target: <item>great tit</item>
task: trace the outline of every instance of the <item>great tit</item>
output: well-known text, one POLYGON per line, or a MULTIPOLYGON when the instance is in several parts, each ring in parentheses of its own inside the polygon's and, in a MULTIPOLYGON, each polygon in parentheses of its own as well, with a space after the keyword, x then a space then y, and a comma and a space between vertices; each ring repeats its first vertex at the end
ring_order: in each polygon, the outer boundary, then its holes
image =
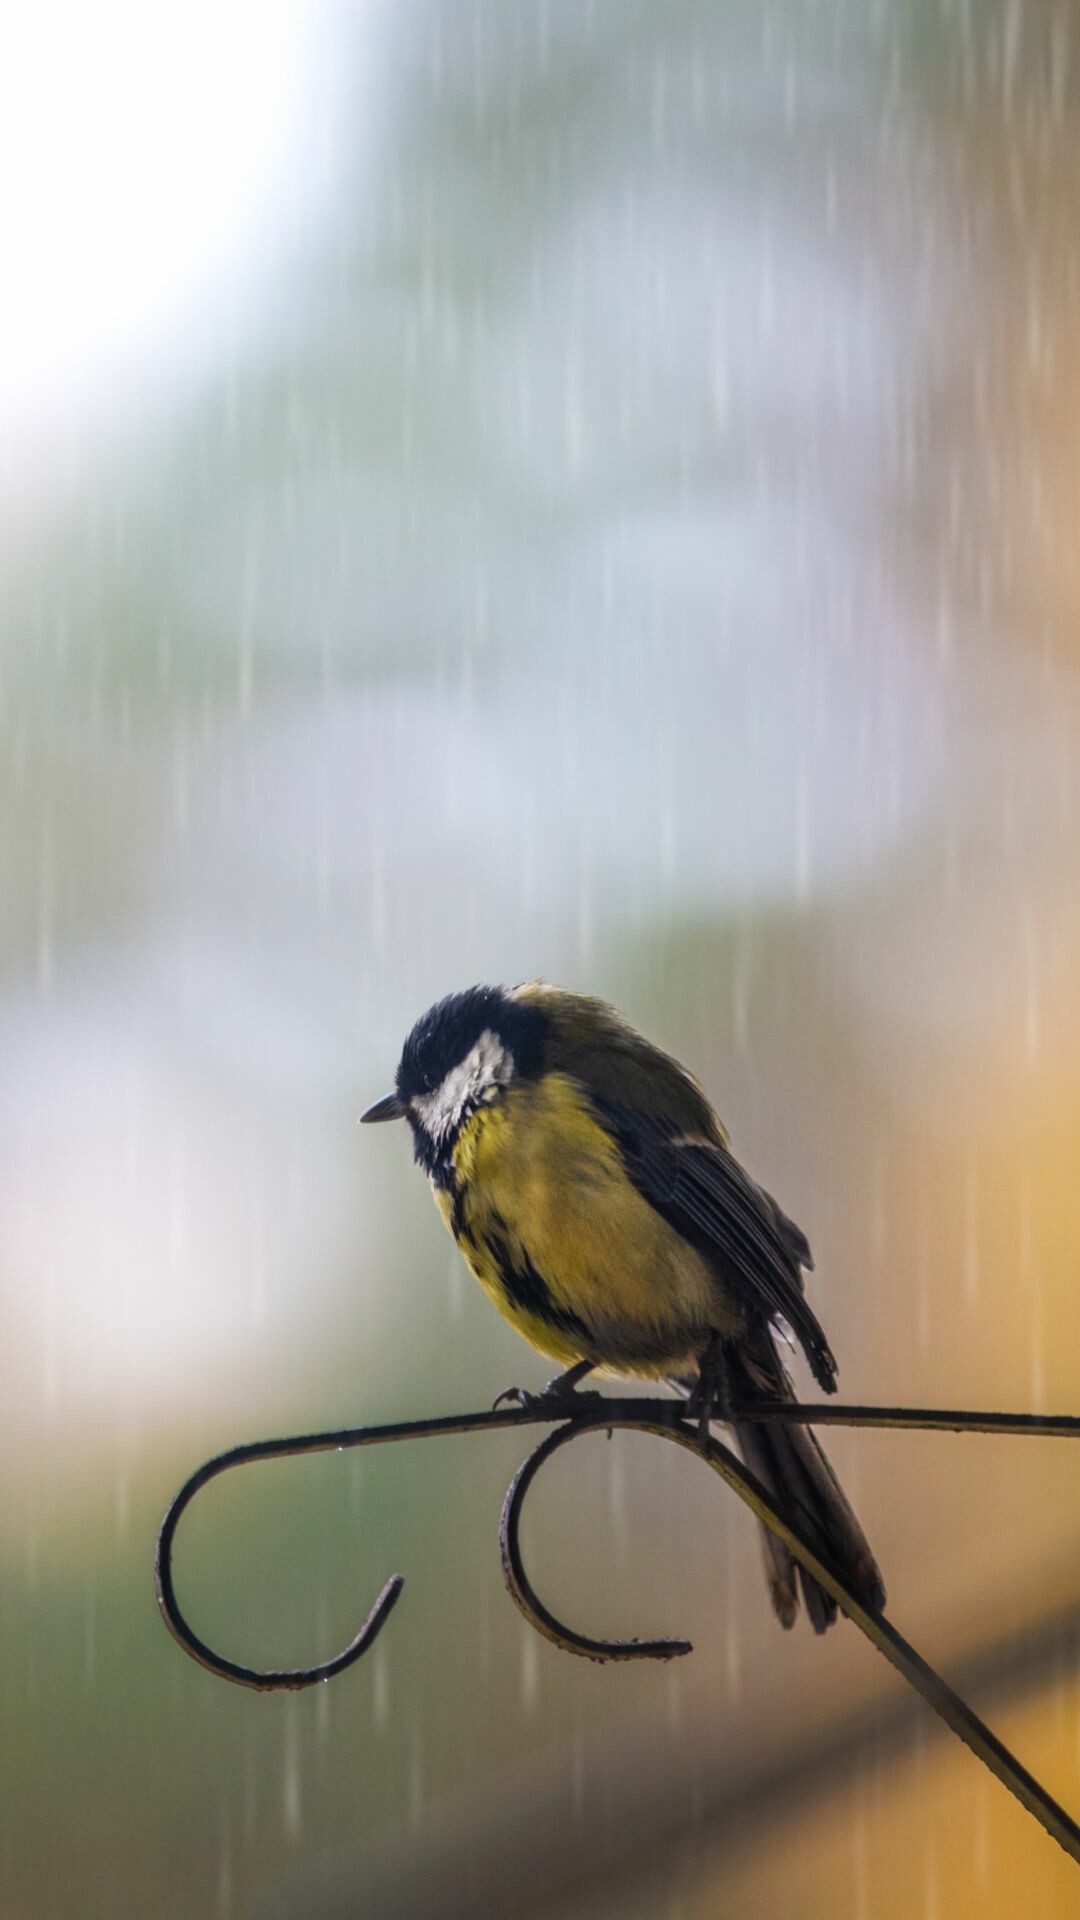
MULTIPOLYGON (((728 1405, 743 1409, 757 1397, 794 1398, 793 1387, 774 1342, 774 1328, 792 1330, 821 1389, 835 1392, 837 1363, 805 1295, 802 1270, 814 1265, 805 1235, 732 1156, 725 1129, 696 1079, 601 1000, 534 982, 510 989, 480 985, 441 1000, 420 1018, 405 1041, 393 1091, 361 1116, 367 1122, 404 1118, 446 1224, 488 1297, 537 1350, 568 1368, 555 1392, 592 1370, 670 1381, 714 1411, 709 1381, 718 1382, 720 1418, 728 1405)), ((885 1602, 881 1576, 857 1519, 811 1430, 737 1419, 733 1428, 747 1466, 803 1528, 822 1557, 876 1610, 885 1602)), ((795 1563, 783 1543, 762 1527, 766 1572, 774 1611, 785 1628, 796 1621, 799 1586, 813 1627, 821 1633, 836 1619, 836 1602, 795 1563)))

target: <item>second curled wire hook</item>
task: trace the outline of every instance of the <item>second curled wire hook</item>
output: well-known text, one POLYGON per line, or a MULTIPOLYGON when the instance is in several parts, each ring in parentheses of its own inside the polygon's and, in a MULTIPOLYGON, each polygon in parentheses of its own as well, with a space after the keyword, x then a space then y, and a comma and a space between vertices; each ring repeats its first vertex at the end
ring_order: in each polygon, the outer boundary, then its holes
MULTIPOLYGON (((537 1595, 526 1572, 520 1545, 520 1523, 524 1502, 537 1473, 555 1452, 587 1431, 612 1431, 616 1425, 642 1430, 642 1421, 618 1422, 607 1416, 594 1422, 579 1420, 558 1427, 545 1437, 521 1465, 507 1490, 500 1519, 499 1542, 504 1575, 509 1591, 530 1624, 560 1649, 600 1662, 640 1659, 667 1660, 689 1654, 693 1650, 691 1641, 672 1638, 620 1641, 595 1640, 579 1634, 560 1621, 537 1595)), ((677 1428, 652 1428, 678 1438, 677 1428)), ((701 1446, 695 1430, 693 1448, 701 1446)))

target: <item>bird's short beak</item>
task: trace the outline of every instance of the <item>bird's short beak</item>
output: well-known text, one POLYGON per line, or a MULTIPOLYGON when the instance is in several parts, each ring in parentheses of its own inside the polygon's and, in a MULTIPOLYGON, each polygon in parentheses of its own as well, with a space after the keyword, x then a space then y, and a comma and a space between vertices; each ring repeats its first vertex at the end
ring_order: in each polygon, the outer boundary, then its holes
POLYGON ((392 1092, 375 1103, 360 1116, 361 1123, 372 1123, 389 1121, 404 1117, 406 1110, 405 1104, 401 1101, 396 1092, 392 1092))

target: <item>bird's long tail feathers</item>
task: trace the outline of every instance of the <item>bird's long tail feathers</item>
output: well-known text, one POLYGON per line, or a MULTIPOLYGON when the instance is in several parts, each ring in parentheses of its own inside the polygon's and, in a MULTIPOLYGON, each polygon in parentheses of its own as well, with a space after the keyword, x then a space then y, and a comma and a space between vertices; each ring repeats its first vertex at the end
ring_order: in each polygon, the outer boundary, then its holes
MULTIPOLYGON (((733 1427, 738 1446, 748 1468, 806 1536, 809 1543, 870 1608, 878 1609, 884 1605, 885 1591, 881 1575, 861 1527, 826 1456, 809 1427, 737 1421, 733 1427)), ((800 1592, 815 1632, 822 1633, 837 1619, 837 1602, 796 1562, 783 1542, 761 1523, 760 1532, 767 1581, 774 1610, 784 1628, 793 1627, 798 1611, 800 1592)), ((768 1333, 750 1357, 742 1347, 725 1349, 728 1383, 733 1403, 744 1406, 756 1397, 794 1400, 794 1388, 768 1333)), ((673 1382, 686 1391, 687 1380, 673 1382)))

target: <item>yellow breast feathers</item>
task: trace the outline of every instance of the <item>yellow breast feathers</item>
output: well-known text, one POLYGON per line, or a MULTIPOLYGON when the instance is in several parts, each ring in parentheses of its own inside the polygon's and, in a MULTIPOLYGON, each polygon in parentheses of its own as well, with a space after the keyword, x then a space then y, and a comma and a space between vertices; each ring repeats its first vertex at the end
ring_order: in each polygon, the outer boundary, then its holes
POLYGON ((566 1365, 581 1357, 653 1377, 677 1367, 717 1323, 717 1290, 704 1261, 638 1192, 626 1174, 616 1146, 592 1112, 579 1086, 569 1076, 553 1073, 512 1087, 496 1105, 480 1108, 464 1126, 452 1154, 456 1185, 435 1195, 467 1261, 493 1301, 536 1348, 566 1365))

